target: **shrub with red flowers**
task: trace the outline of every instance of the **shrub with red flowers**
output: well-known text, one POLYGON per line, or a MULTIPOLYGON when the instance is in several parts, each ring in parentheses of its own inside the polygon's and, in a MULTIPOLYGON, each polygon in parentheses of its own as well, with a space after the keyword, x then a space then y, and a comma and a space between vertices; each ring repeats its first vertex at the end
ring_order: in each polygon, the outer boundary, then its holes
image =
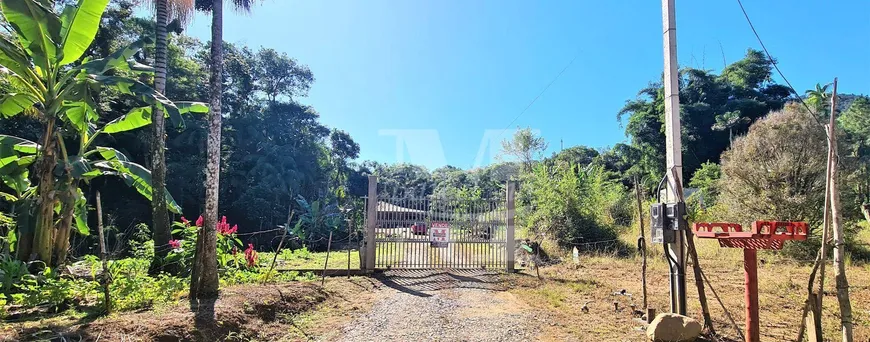
MULTIPOLYGON (((184 269, 189 269, 192 262, 197 236, 200 229, 204 223, 204 219, 201 215, 193 224, 185 218, 181 216, 181 221, 173 223, 174 228, 172 232, 173 236, 178 238, 170 241, 168 248, 172 249, 167 258, 167 262, 177 262, 184 265, 184 269)), ((238 225, 231 225, 227 222, 227 218, 223 216, 216 226, 217 236, 216 253, 219 266, 225 269, 231 267, 244 267, 248 264, 242 262, 236 252, 243 246, 242 242, 237 238, 238 225)))

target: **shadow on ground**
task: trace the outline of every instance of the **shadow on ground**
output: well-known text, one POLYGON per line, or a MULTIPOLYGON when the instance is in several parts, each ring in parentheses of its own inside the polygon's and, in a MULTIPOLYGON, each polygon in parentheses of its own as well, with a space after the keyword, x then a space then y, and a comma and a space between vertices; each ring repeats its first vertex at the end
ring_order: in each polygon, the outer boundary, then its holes
POLYGON ((408 294, 424 297, 432 296, 424 292, 458 288, 466 288, 496 291, 504 291, 508 288, 503 285, 501 279, 504 273, 493 271, 477 270, 389 270, 374 276, 376 279, 386 286, 408 294))

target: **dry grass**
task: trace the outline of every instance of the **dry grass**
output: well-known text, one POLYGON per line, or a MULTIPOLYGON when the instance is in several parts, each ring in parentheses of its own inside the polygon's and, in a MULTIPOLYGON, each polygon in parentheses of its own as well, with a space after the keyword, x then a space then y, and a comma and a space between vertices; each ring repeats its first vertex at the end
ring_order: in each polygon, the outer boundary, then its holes
MULTIPOLYGON (((550 314, 554 320, 560 323, 547 330, 542 339, 555 341, 572 340, 589 341, 620 340, 641 341, 645 339, 641 329, 643 324, 631 316, 629 306, 632 302, 642 311, 642 294, 640 278, 640 257, 618 258, 603 256, 582 256, 579 266, 572 263, 541 268, 542 282, 531 272, 515 277, 512 291, 530 307, 550 314), (632 296, 616 296, 612 294, 623 289, 632 296), (582 313, 580 309, 587 301, 589 314, 582 313), (613 301, 619 302, 620 312, 615 311, 613 301)), ((811 263, 790 261, 773 253, 759 253, 759 292, 761 336, 763 341, 785 341, 796 339, 811 263)), ((715 241, 700 241, 698 245, 700 263, 723 303, 740 329, 744 328, 744 308, 742 251, 734 249, 721 249, 715 241)), ((855 341, 870 341, 870 265, 852 264, 848 270, 855 328, 855 341)), ((662 313, 669 310, 668 277, 667 265, 662 257, 661 245, 651 245, 648 270, 648 305, 662 313)), ((824 337, 836 340, 839 336, 839 308, 836 300, 832 267, 827 267, 823 317, 824 337)), ((708 288, 707 295, 716 331, 722 340, 740 340, 739 335, 720 304, 708 288)), ((693 275, 690 268, 687 274, 689 315, 700 320, 701 316, 693 275)), ((627 233, 622 237, 627 243, 635 239, 636 233, 627 233)))

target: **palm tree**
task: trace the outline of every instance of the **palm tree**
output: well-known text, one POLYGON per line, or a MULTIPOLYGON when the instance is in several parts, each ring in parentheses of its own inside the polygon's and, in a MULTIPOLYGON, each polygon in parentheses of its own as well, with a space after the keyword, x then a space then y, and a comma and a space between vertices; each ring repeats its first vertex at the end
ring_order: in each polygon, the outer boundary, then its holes
MULTIPOLYGON (((207 142, 204 227, 200 232, 197 242, 197 248, 191 280, 190 297, 204 299, 218 297, 218 280, 216 246, 216 231, 208 227, 216 227, 218 216, 218 198, 220 163, 222 112, 221 104, 223 60, 223 29, 222 25, 223 13, 223 0, 196 0, 196 9, 212 13, 211 64, 209 81, 210 89, 210 107, 214 108, 209 119, 209 132, 207 142)), ((231 0, 235 8, 242 12, 249 12, 252 5, 258 0, 231 0)))
POLYGON ((828 91, 829 83, 823 86, 817 83, 815 89, 805 91, 806 100, 816 113, 820 115, 824 115, 826 107, 830 100, 831 95, 828 91))
MULTIPOLYGON (((154 6, 156 14, 156 32, 154 89, 161 93, 165 93, 167 73, 168 43, 167 43, 169 20, 173 17, 179 25, 186 22, 193 13, 194 5, 194 0, 150 0, 146 2, 154 6)), ((169 251, 168 244, 171 237, 170 225, 167 207, 163 191, 156 191, 152 198, 152 220, 153 238, 156 248, 151 270, 155 272, 163 269, 163 259, 169 251)), ((165 188, 166 176, 165 149, 165 126, 164 113, 159 110, 152 110, 152 180, 154 188, 161 189, 165 188)))

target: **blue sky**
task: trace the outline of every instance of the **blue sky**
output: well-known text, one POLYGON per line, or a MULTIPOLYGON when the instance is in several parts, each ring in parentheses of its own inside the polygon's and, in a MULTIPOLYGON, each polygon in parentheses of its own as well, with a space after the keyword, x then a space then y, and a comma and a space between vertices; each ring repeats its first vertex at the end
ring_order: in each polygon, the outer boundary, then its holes
MULTIPOLYGON (((326 125, 348 131, 361 146, 361 160, 417 162, 431 169, 447 164, 467 168, 493 161, 492 149, 480 143, 505 139, 516 126, 536 128, 550 143, 548 154, 559 149, 559 144, 605 147, 627 140, 614 115, 645 84, 659 77, 663 69, 660 2, 645 0, 590 1, 448 0, 424 0, 308 1, 265 0, 249 14, 226 13, 224 25, 224 40, 256 48, 269 47, 285 53, 310 67, 317 79, 308 97, 298 100, 317 109, 326 125), (574 57, 574 62, 522 116, 508 126, 574 57)), ((807 0, 785 2, 748 0, 743 3, 768 48, 792 83, 800 92, 839 76, 841 92, 870 94, 870 0, 842 0, 828 4, 807 0)), ((747 48, 760 48, 735 0, 714 1, 677 1, 678 58, 681 65, 715 70, 742 57, 747 48)), ((208 41, 210 17, 197 15, 186 33, 208 41)))

